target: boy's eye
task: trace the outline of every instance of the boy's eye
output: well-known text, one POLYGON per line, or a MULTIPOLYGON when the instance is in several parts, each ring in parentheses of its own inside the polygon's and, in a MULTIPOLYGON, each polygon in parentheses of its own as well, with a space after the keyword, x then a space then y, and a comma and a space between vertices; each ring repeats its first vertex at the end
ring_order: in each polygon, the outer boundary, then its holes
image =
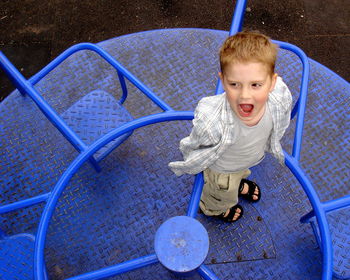
POLYGON ((255 88, 263 86, 259 83, 253 83, 252 86, 253 87, 255 88))
POLYGON ((233 87, 237 87, 238 85, 238 83, 231 83, 230 85, 233 87))

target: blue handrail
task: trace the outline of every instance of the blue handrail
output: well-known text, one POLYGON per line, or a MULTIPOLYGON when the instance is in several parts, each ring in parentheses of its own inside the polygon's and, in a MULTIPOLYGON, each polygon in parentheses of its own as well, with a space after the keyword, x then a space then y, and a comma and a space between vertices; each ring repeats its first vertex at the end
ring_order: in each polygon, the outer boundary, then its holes
MULTIPOLYGON (((347 196, 329 201, 321 203, 324 210, 326 213, 340 209, 350 206, 350 195, 347 195, 347 196)), ((307 214, 300 218, 301 223, 305 223, 309 222, 310 219, 315 216, 315 214, 314 209, 307 214)))
MULTIPOLYGON (((300 160, 300 156, 302 140, 303 131, 304 125, 304 121, 306 106, 308 90, 309 77, 310 69, 308 57, 306 55, 302 50, 294 45, 284 42, 273 40, 273 42, 277 44, 282 48, 290 51, 297 55, 300 59, 303 67, 302 72, 301 85, 299 90, 300 94, 298 99, 295 105, 296 111, 298 115, 296 123, 296 126, 293 147, 292 156, 299 161, 300 160)), ((292 112, 292 118, 294 117, 292 112)))
POLYGON ((273 42, 277 44, 282 48, 291 51, 299 57, 302 63, 303 68, 302 71, 302 77, 299 97, 292 112, 292 117, 297 114, 296 126, 294 136, 292 155, 291 156, 285 152, 285 161, 287 166, 291 171, 300 183, 304 190, 313 208, 313 212, 317 219, 320 232, 323 251, 323 269, 322 280, 330 280, 332 276, 333 256, 331 239, 329 227, 324 207, 320 200, 309 179, 299 165, 302 141, 305 114, 307 99, 309 76, 310 69, 309 65, 309 61, 305 53, 299 48, 291 44, 274 40, 273 42))
POLYGON ((230 36, 231 36, 242 30, 243 23, 247 2, 246 0, 238 0, 235 7, 233 16, 230 28, 229 35, 230 36))
POLYGON ((51 194, 49 191, 48 193, 47 193, 30 198, 19 201, 12 203, 6 205, 0 206, 0 214, 2 214, 31 206, 37 204, 47 201, 51 194))
MULTIPOLYGON (((117 70, 118 74, 126 78, 142 92, 163 110, 166 111, 172 110, 172 108, 162 100, 158 97, 145 85, 139 80, 129 71, 121 64, 108 53, 96 44, 88 43, 80 43, 73 46, 66 50, 34 76, 30 80, 32 84, 36 84, 39 81, 67 58, 73 54, 79 51, 84 50, 89 50, 95 52, 108 62, 112 66, 117 70)), ((126 93, 123 89, 123 96, 120 102, 122 103, 126 97, 126 93)), ((124 90, 125 83, 122 83, 122 87, 124 90)))
POLYGON ((44 114, 55 126, 71 143, 78 151, 82 151, 87 147, 82 140, 78 137, 74 131, 67 126, 63 119, 59 117, 58 113, 45 101, 34 87, 31 82, 27 81, 24 77, 14 66, 0 50, 0 66, 22 94, 28 94, 37 105, 44 114))
MULTIPOLYGON (((229 32, 229 36, 231 36, 237 33, 238 32, 242 31, 242 29, 244 17, 246 6, 247 5, 246 0, 237 0, 233 16, 232 21, 229 32)), ((218 79, 216 88, 215 93, 215 95, 221 94, 224 90, 221 82, 220 79, 218 79)))
MULTIPOLYGON (((64 136, 73 146, 79 153, 87 148, 87 146, 78 136, 63 120, 55 111, 42 97, 35 88, 34 85, 60 64, 67 58, 78 51, 85 50, 89 50, 95 52, 104 59, 117 70, 122 90, 122 96, 118 103, 122 104, 127 99, 127 89, 124 77, 126 78, 159 107, 164 111, 172 111, 173 109, 156 95, 147 87, 109 54, 97 45, 89 43, 80 43, 71 47, 65 51, 30 79, 26 80, 25 78, 14 66, 0 50, 0 66, 5 72, 12 82, 18 88, 22 95, 28 94, 48 119, 64 136)), ((101 170, 97 162, 93 156, 89 160, 98 172, 101 170)))
POLYGON ((198 273, 206 280, 219 280, 219 279, 206 265, 202 264, 199 268, 197 268, 198 273))
POLYGON ((287 153, 285 153, 286 163, 287 166, 291 171, 302 186, 312 206, 317 219, 320 232, 323 251, 323 269, 322 280, 328 280, 332 279, 332 271, 333 257, 332 242, 328 223, 325 212, 320 201, 318 196, 310 181, 306 175, 300 167, 298 161, 287 153))
MULTIPOLYGON (((141 127, 160 122, 178 120, 193 120, 193 112, 181 111, 177 112, 159 98, 149 89, 111 56, 97 45, 83 42, 68 49, 39 72, 27 81, 7 59, 0 51, 0 65, 11 78, 21 92, 29 94, 48 118, 52 121, 61 132, 70 136, 74 145, 81 153, 71 164, 63 174, 51 193, 0 208, 0 212, 6 212, 17 207, 26 207, 40 202, 47 201, 39 226, 35 243, 34 264, 34 274, 36 279, 46 279, 43 254, 45 245, 45 241, 48 225, 60 196, 72 177, 82 164, 91 158, 96 151, 114 139, 126 133, 141 127), (127 96, 127 90, 125 82, 125 77, 165 112, 140 118, 123 125, 107 134, 88 147, 75 135, 71 134, 70 130, 46 102, 41 97, 33 86, 69 56, 80 50, 90 50, 96 52, 116 69, 121 83, 123 94, 119 103, 123 103, 127 96)), ((282 48, 293 52, 300 58, 303 65, 300 94, 292 113, 292 117, 297 116, 292 156, 285 152, 285 163, 300 183, 309 199, 313 210, 302 218, 303 223, 313 216, 316 216, 321 238, 323 254, 323 265, 322 280, 328 280, 332 279, 332 246, 328 222, 326 216, 327 212, 350 204, 350 196, 324 203, 321 202, 309 179, 299 165, 307 97, 309 73, 309 60, 302 50, 293 45, 284 42, 274 41, 282 48)), ((103 277, 115 275, 157 262, 155 255, 150 255, 141 258, 89 273, 71 278, 72 279, 99 279, 103 277)), ((199 200, 203 185, 203 175, 199 173, 196 177, 187 214, 188 216, 195 217, 197 213, 199 200)), ((238 0, 236 6, 229 35, 234 34, 242 29, 243 17, 246 6, 246 0, 238 0)), ((201 265, 197 270, 205 279, 218 279, 205 265, 201 265)), ((215 94, 221 93, 222 89, 219 81, 215 94)))
POLYGON ((142 257, 115 265, 108 267, 92 272, 79 275, 74 277, 68 278, 65 280, 91 280, 104 279, 104 278, 113 276, 117 275, 140 268, 154 264, 159 262, 158 261, 157 256, 154 254, 142 257))
POLYGON ((273 42, 277 44, 282 48, 291 51, 299 57, 302 63, 303 68, 302 71, 302 77, 300 89, 300 94, 292 112, 292 118, 297 113, 297 117, 293 143, 292 156, 285 152, 285 161, 287 166, 291 171, 300 183, 304 190, 313 208, 313 212, 317 219, 320 231, 323 251, 323 270, 322 279, 324 280, 331 279, 332 275, 333 257, 331 239, 329 227, 324 208, 319 198, 310 181, 299 165, 302 140, 304 126, 304 122, 308 91, 309 73, 310 72, 309 61, 305 53, 300 48, 288 43, 274 40, 273 42))
POLYGON ((203 178, 203 174, 201 171, 200 173, 196 175, 195 180, 193 187, 190 201, 188 209, 186 215, 191 217, 194 218, 197 216, 197 212, 199 207, 199 203, 202 192, 204 182, 203 178))
MULTIPOLYGON (((319 198, 310 181, 299 166, 305 114, 307 98, 309 77, 310 68, 309 64, 309 60, 305 53, 299 48, 289 43, 273 40, 280 48, 291 51, 299 57, 302 63, 302 76, 300 90, 299 89, 300 94, 296 103, 292 111, 291 118, 293 118, 297 114, 296 126, 294 136, 293 147, 291 156, 285 152, 286 162, 287 167, 291 170, 302 186, 310 201, 313 208, 312 214, 309 213, 308 217, 315 213, 319 225, 323 250, 323 269, 322 280, 330 280, 332 276, 332 249, 331 240, 328 222, 326 218, 324 205, 320 202, 319 198)), ((234 23, 231 28, 229 35, 232 35, 241 30, 243 18, 243 16, 234 16, 234 23)), ((237 5, 242 13, 246 6, 246 1, 242 0, 237 5)), ((216 94, 223 93, 223 88, 219 79, 216 90, 216 94)), ((338 204, 346 205, 346 203, 342 200, 338 204)), ((189 211, 190 211, 192 206, 191 205, 189 211)))
MULTIPOLYGON (((0 50, 0 66, 5 72, 9 78, 18 89, 22 95, 28 94, 37 105, 38 107, 43 113, 50 121, 64 136, 73 146, 76 150, 80 152, 86 149, 87 146, 67 124, 63 120, 55 111, 42 97, 37 91, 31 82, 25 79, 24 77, 14 66, 0 50)), ((100 168, 96 160, 92 156, 89 160, 94 167, 100 172, 100 168)))
MULTIPOLYGON (((50 220, 53 214, 55 207, 60 196, 71 178, 84 162, 85 162, 97 151, 111 141, 126 133, 127 133, 141 127, 156 123, 168 121, 181 120, 189 120, 193 119, 193 112, 183 111, 170 111, 162 113, 146 116, 129 122, 113 130, 96 141, 78 156, 70 165, 63 174, 54 188, 45 206, 39 225, 35 242, 34 263, 34 275, 36 280, 45 280, 44 271, 44 258, 43 253, 44 251, 46 234, 50 220)), ((130 269, 134 269, 131 265, 130 269)))

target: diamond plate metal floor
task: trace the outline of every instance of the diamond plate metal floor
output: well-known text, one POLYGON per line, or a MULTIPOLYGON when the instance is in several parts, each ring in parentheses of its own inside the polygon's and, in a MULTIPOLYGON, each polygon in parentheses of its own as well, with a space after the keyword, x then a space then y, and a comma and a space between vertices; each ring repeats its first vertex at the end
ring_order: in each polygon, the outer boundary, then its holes
MULTIPOLYGON (((84 165, 72 179, 60 199, 49 228, 45 253, 48 273, 51 279, 63 279, 152 253, 155 231, 168 218, 186 213, 194 177, 186 175, 177 178, 167 167, 168 162, 180 158, 178 143, 191 130, 191 122, 178 121, 153 125, 137 130, 119 147, 101 162, 102 172, 98 173, 88 164, 84 165)), ((279 165, 268 155, 259 166, 253 168, 251 178, 259 182, 263 193, 262 200, 258 204, 242 203, 246 215, 235 224, 227 224, 201 215, 197 218, 208 230, 211 248, 205 263, 222 279, 320 279, 322 262, 320 250, 309 225, 300 224, 299 218, 311 209, 301 187, 288 169, 279 165)), ((223 31, 196 29, 177 29, 173 30, 159 30, 133 34, 112 39, 99 44, 175 110, 193 110, 200 98, 214 93, 217 79, 218 65, 217 55, 219 47, 229 33, 223 31)), ((59 132, 51 125, 28 97, 22 97, 16 90, 0 104, 0 205, 50 191, 71 162, 78 154, 59 132)), ((350 87, 348 83, 318 63, 311 60, 311 77, 301 162, 323 201, 349 194, 350 161, 349 144, 350 87)), ((46 77, 36 87, 50 104, 63 116, 88 93, 101 90, 118 99, 121 93, 117 73, 90 51, 74 55, 46 77)), ((0 227, 8 236, 25 232, 35 235, 43 204, 0 216, 0 227)), ((350 270, 349 241, 345 237, 350 232, 349 211, 343 212, 340 218, 332 217, 336 224, 335 232, 339 232, 336 255, 340 257, 339 273, 350 270), (339 250, 345 243, 345 250, 339 250)), ((277 70, 297 97, 301 67, 297 58, 287 51, 280 51, 277 70)), ((129 84, 130 93, 125 106, 134 118, 158 112, 158 108, 129 84)), ((159 264, 110 278, 112 279, 177 279, 159 264)), ((294 123, 283 138, 283 145, 288 152, 291 148, 294 123)), ((0 278, 8 276, 4 267, 0 267, 0 278)), ((81 111, 91 113, 91 107, 87 106, 81 111)), ((189 279, 201 279, 197 274, 189 279)), ((28 276, 20 279, 32 279, 30 272, 28 276)))

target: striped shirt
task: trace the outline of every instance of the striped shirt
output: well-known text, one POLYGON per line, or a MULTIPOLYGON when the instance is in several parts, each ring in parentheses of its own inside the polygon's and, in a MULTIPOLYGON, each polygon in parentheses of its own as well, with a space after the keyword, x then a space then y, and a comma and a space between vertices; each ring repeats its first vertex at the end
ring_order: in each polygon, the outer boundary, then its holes
MULTIPOLYGON (((170 169, 178 176, 185 173, 192 174, 196 174, 206 169, 215 163, 228 147, 232 146, 237 140, 237 133, 235 133, 238 127, 237 122, 234 117, 225 93, 208 97, 201 99, 195 110, 192 130, 189 136, 180 141, 180 150, 183 156, 183 161, 177 161, 169 163, 170 169)), ((273 126, 271 133, 266 146, 266 150, 279 160, 282 165, 284 162, 284 156, 280 141, 290 123, 292 100, 291 92, 279 76, 274 89, 269 95, 267 103, 269 109, 272 116, 273 126)))

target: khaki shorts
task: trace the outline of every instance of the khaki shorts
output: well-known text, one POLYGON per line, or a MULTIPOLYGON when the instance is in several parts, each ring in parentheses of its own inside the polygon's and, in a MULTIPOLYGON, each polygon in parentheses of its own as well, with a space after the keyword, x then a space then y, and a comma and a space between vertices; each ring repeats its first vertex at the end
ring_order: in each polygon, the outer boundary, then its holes
POLYGON ((208 168, 209 169, 204 170, 204 184, 203 191, 201 197, 200 203, 200 207, 204 214, 210 216, 219 215, 225 212, 232 207, 238 203, 238 195, 239 187, 241 180, 248 177, 251 173, 249 169, 233 173, 219 173, 212 170, 208 168))

